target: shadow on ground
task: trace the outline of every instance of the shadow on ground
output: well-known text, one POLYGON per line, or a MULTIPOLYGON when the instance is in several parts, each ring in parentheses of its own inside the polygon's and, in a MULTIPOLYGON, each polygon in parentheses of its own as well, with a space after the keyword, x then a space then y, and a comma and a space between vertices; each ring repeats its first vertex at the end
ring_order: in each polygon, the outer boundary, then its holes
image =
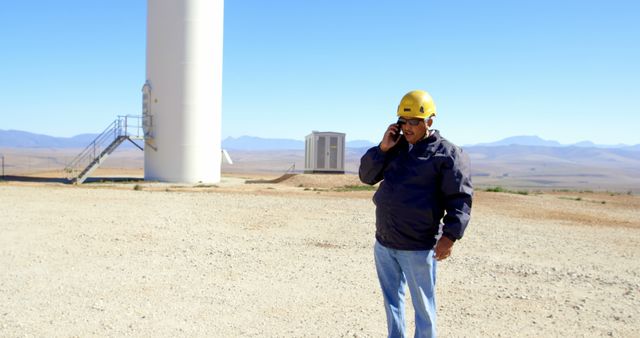
MULTIPOLYGON (((55 183, 72 184, 72 181, 66 178, 54 177, 21 176, 13 175, 6 175, 0 178, 2 180, 8 182, 24 182, 47 183, 55 183)), ((143 182, 145 179, 138 177, 90 177, 85 180, 84 183, 101 183, 116 182, 120 183, 133 182, 143 182)))

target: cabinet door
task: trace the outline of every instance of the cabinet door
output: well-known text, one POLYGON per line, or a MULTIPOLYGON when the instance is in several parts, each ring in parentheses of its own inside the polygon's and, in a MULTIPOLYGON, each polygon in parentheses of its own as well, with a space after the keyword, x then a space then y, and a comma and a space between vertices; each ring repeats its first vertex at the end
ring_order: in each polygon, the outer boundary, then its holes
POLYGON ((311 157, 312 151, 311 146, 312 142, 311 138, 307 137, 305 140, 305 170, 309 170, 311 167, 312 158, 311 157))
POLYGON ((325 169, 326 167, 326 159, 327 155, 326 138, 325 136, 319 136, 317 139, 316 163, 316 168, 319 169, 325 169))
POLYGON ((329 147, 329 151, 327 152, 329 157, 328 159, 329 163, 329 169, 338 169, 338 137, 330 137, 329 147))

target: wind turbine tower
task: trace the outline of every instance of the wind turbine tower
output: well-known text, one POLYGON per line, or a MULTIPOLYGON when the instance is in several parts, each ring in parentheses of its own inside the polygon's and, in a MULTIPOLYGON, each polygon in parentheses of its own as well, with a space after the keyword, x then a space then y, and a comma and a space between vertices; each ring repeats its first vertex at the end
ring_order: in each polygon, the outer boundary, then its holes
POLYGON ((145 180, 191 183, 214 183, 220 181, 221 152, 221 121, 224 0, 147 0, 146 82, 143 87, 143 123, 145 139, 144 160, 144 170, 145 180))

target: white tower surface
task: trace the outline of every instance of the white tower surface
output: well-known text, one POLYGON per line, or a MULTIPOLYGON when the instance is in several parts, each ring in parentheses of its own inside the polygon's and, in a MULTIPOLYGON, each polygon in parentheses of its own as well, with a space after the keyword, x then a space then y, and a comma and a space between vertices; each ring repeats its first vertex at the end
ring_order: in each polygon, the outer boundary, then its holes
POLYGON ((202 182, 213 183, 220 181, 221 149, 222 72, 224 0, 148 0, 147 26, 146 81, 143 91, 143 114, 145 134, 145 180, 192 183, 202 182))

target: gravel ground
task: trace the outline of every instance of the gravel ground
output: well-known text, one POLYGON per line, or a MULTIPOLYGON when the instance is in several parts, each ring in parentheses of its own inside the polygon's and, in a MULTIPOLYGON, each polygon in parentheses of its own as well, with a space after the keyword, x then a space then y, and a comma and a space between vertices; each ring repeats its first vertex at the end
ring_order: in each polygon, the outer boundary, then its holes
MULTIPOLYGON (((46 336, 243 337, 384 337, 386 329, 383 307, 372 258, 374 223, 371 191, 348 193, 312 189, 298 177, 295 186, 258 184, 209 187, 187 190, 169 186, 141 186, 143 190, 134 190, 132 185, 77 187, 46 184, 0 184, 0 337, 46 336)), ((640 337, 640 197, 596 195, 573 199, 552 194, 528 195, 477 193, 472 220, 464 239, 455 244, 453 256, 438 265, 439 332, 442 336, 563 337, 597 336, 640 337), (591 222, 596 216, 612 222, 591 222)), ((412 313, 409 299, 408 316, 412 313)))

